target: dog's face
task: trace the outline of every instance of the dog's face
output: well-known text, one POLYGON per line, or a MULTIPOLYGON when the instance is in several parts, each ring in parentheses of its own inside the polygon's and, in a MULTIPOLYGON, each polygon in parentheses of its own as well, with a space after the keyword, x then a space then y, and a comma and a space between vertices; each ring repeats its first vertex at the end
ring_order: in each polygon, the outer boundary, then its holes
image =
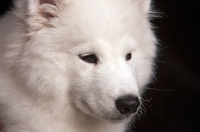
POLYGON ((84 113, 99 118, 107 119, 112 121, 121 120, 130 117, 137 111, 140 103, 140 96, 142 89, 149 80, 151 75, 153 59, 155 52, 155 39, 150 27, 148 20, 148 15, 150 0, 71 0, 59 0, 55 1, 51 0, 32 0, 28 3, 30 11, 30 18, 27 20, 29 36, 29 40, 24 47, 26 48, 20 48, 24 52, 20 60, 20 75, 26 82, 27 88, 36 96, 45 100, 51 99, 69 100, 72 105, 84 113))
POLYGON ((70 79, 74 103, 80 110, 90 115, 91 115, 112 120, 118 120, 123 119, 130 116, 130 114, 121 115, 116 106, 116 100, 124 96, 131 95, 139 98, 139 90, 138 86, 136 69, 137 57, 137 45, 135 41, 131 39, 126 37, 122 37, 117 41, 109 41, 104 38, 93 41, 86 43, 81 44, 70 51, 75 57, 75 59, 73 59, 74 69, 72 67, 72 76, 68 79, 70 79))

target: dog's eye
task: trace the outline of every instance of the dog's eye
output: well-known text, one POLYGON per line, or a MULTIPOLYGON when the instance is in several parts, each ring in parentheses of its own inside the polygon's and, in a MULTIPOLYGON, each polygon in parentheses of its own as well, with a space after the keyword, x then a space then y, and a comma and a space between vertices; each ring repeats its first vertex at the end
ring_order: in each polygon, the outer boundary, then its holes
POLYGON ((82 54, 84 55, 79 55, 80 59, 88 63, 93 63, 97 64, 98 59, 95 54, 82 54))
POLYGON ((132 54, 130 53, 129 52, 126 56, 126 59, 127 61, 131 59, 132 58, 132 54))

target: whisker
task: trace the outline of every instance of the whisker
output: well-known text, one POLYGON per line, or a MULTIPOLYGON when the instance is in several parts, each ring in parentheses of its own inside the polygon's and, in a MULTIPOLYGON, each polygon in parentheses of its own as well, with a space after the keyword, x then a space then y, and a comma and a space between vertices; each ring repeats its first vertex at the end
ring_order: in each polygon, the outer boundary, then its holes
POLYGON ((166 64, 164 63, 167 63, 159 60, 154 60, 156 61, 160 63, 166 64))
POLYGON ((154 88, 145 88, 148 90, 152 90, 161 91, 170 92, 174 92, 174 90, 167 90, 154 88))
POLYGON ((159 52, 165 49, 170 47, 171 46, 166 46, 161 48, 160 47, 159 52))

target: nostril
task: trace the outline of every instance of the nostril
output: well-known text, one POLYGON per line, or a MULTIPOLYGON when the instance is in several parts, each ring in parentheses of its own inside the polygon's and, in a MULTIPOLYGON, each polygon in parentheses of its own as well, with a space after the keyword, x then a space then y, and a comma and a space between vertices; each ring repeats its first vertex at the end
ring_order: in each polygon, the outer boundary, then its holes
POLYGON ((127 107, 128 108, 122 108, 124 107, 120 108, 119 107, 120 113, 128 113, 132 110, 131 109, 127 107))
POLYGON ((136 112, 138 107, 140 106, 140 102, 138 98, 138 97, 131 95, 126 95, 128 96, 123 96, 116 100, 116 107, 120 113, 125 115, 134 113, 136 112))

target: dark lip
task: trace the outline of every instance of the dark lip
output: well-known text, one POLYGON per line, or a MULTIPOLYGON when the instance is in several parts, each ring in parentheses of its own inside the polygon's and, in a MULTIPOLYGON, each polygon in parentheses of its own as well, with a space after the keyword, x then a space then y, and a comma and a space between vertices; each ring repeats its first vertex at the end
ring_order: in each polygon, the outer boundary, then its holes
POLYGON ((124 121, 124 120, 128 118, 112 118, 107 120, 111 121, 109 122, 116 123, 120 123, 124 121))
POLYGON ((129 118, 129 116, 120 116, 122 117, 118 117, 112 118, 113 117, 108 118, 104 118, 112 122, 120 122, 124 121, 124 120, 129 118))

